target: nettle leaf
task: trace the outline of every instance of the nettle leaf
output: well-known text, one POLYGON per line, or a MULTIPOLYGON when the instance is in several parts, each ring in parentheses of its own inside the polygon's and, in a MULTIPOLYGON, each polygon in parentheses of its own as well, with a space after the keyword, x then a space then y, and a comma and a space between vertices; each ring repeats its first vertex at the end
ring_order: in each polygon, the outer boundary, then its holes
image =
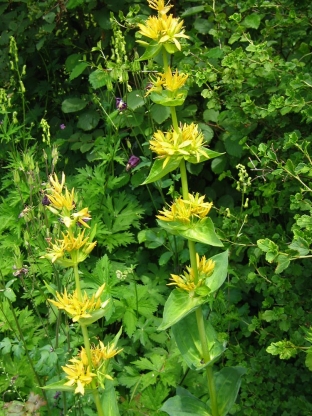
POLYGON ((109 77, 109 74, 105 71, 102 69, 98 69, 94 71, 89 75, 89 81, 93 88, 96 89, 100 88, 106 85, 109 77))

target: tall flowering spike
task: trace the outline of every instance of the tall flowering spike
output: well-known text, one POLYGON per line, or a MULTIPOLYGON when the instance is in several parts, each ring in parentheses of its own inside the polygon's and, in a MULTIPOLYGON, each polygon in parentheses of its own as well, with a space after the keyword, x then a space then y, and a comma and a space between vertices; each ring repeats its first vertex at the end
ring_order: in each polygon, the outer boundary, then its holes
POLYGON ((157 154, 159 159, 164 159, 163 166, 164 168, 171 158, 184 159, 193 163, 199 163, 203 159, 209 159, 209 157, 205 151, 204 142, 204 137, 202 133, 198 131, 198 126, 193 123, 189 125, 185 124, 180 127, 178 131, 173 128, 169 131, 165 133, 159 130, 154 133, 152 140, 150 140, 150 149, 157 154))
POLYGON ((157 215, 157 218, 163 221, 171 222, 175 222, 190 223, 197 219, 201 219, 205 218, 208 214, 210 210, 213 205, 213 203, 204 202, 204 196, 200 196, 199 196, 198 192, 195 196, 189 193, 189 199, 185 200, 181 197, 175 200, 175 201, 167 210, 166 207, 163 211, 159 211, 160 215, 157 215))

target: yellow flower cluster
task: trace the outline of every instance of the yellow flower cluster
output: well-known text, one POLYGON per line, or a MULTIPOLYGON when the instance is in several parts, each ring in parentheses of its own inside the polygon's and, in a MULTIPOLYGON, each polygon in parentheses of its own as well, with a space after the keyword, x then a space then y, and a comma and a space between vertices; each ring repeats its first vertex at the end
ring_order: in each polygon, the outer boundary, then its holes
POLYGON ((154 133, 152 140, 150 140, 150 149, 157 154, 159 159, 164 159, 163 166, 164 168, 171 158, 184 159, 188 160, 191 157, 196 157, 197 163, 200 161, 201 156, 207 159, 209 158, 205 152, 204 143, 204 137, 202 133, 198 131, 198 126, 192 122, 190 125, 184 124, 176 132, 174 128, 165 133, 159 130, 154 133))
POLYGON ((92 242, 89 237, 85 236, 85 228, 90 228, 87 223, 91 218, 88 208, 84 208, 77 212, 73 211, 76 207, 74 189, 70 193, 65 185, 65 176, 62 172, 62 178, 60 183, 56 175, 50 175, 49 180, 50 185, 46 194, 44 203, 50 211, 59 216, 61 224, 64 224, 67 229, 67 233, 62 233, 63 238, 52 242, 46 253, 42 258, 46 258, 53 263, 56 262, 64 267, 72 267, 85 260, 95 246, 97 242, 92 242), (81 225, 85 227, 83 230, 76 225, 81 225))
POLYGON ((92 368, 90 372, 90 363, 85 348, 82 348, 77 358, 73 358, 69 360, 71 364, 62 367, 63 371, 67 374, 66 378, 69 380, 64 385, 72 386, 76 385, 75 394, 78 393, 84 395, 85 388, 90 385, 96 377, 97 382, 103 386, 103 379, 108 379, 112 380, 112 377, 105 372, 108 366, 108 361, 124 349, 116 349, 114 344, 110 345, 109 342, 106 346, 100 341, 98 346, 92 346, 90 352, 92 368))
POLYGON ((76 289, 72 295, 67 295, 66 287, 63 294, 56 292, 57 301, 48 299, 50 300, 48 301, 61 310, 65 310, 66 313, 71 317, 74 322, 78 322, 82 318, 90 318, 92 313, 97 310, 102 309, 108 304, 109 300, 102 303, 100 297, 105 287, 104 283, 90 299, 86 293, 80 297, 76 289))
POLYGON ((157 215, 157 218, 163 221, 176 221, 184 223, 188 223, 192 222, 194 218, 202 219, 206 217, 210 211, 213 205, 213 203, 204 202, 204 196, 200 196, 197 192, 195 195, 189 194, 189 199, 185 200, 181 197, 177 199, 173 203, 169 208, 158 212, 162 215, 157 215))
POLYGON ((197 267, 198 275, 198 279, 195 283, 195 275, 193 270, 190 266, 186 267, 186 271, 184 271, 184 275, 177 275, 171 274, 171 279, 173 282, 167 285, 175 285, 179 288, 186 291, 193 293, 196 289, 204 284, 207 277, 211 276, 214 270, 215 266, 215 262, 209 258, 208 261, 204 255, 201 260, 196 252, 197 267))
MULTIPOLYGON (((184 86, 188 77, 188 74, 179 74, 178 69, 173 75, 170 66, 165 73, 158 73, 158 77, 154 79, 151 77, 151 83, 152 85, 147 92, 146 96, 152 92, 156 92, 160 93, 163 89, 169 91, 174 92, 178 90, 184 86)), ((179 98, 179 96, 176 97, 179 98)))
MULTIPOLYGON (((148 2, 150 7, 158 11, 158 16, 150 16, 144 24, 138 24, 139 28, 139 33, 155 42, 164 46, 169 53, 172 53, 172 49, 170 48, 170 44, 175 46, 177 50, 181 50, 181 45, 179 41, 180 38, 188 38, 190 37, 184 34, 183 21, 178 18, 174 18, 172 14, 166 15, 172 6, 166 5, 163 0, 149 0, 148 2)), ((145 47, 149 47, 149 43, 141 40, 136 41, 145 47)))
POLYGON ((90 221, 91 217, 87 207, 77 212, 72 213, 76 206, 74 188, 70 193, 65 185, 65 175, 66 174, 62 173, 62 179, 60 183, 56 174, 50 175, 49 180, 50 186, 49 186, 47 195, 45 196, 48 202, 46 204, 48 209, 55 214, 60 215, 62 223, 64 223, 66 227, 70 227, 78 222, 86 228, 90 228, 86 221, 90 221))

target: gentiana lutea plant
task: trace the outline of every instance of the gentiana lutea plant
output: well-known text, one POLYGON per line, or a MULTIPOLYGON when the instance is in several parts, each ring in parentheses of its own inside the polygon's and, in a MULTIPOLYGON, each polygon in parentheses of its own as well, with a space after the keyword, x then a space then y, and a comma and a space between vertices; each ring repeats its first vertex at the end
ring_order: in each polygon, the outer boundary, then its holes
POLYGON ((204 313, 202 306, 212 308, 216 294, 226 279, 228 267, 228 252, 224 251, 210 258, 200 257, 196 251, 196 242, 222 248, 223 246, 215 231, 213 222, 208 215, 214 203, 205 201, 205 196, 189 192, 186 163, 196 164, 205 162, 221 154, 206 148, 203 134, 195 123, 183 124, 178 121, 176 107, 183 105, 187 95, 188 76, 169 66, 169 57, 182 50, 183 44, 188 37, 184 32, 183 21, 169 13, 172 6, 162 0, 148 0, 149 7, 157 11, 157 15, 150 16, 143 24, 139 24, 139 43, 146 48, 140 60, 149 60, 162 57, 163 71, 150 79, 147 95, 154 104, 170 107, 172 126, 168 131, 157 130, 150 141, 150 149, 157 155, 144 184, 148 184, 159 180, 169 173, 178 169, 180 173, 182 194, 157 215, 157 224, 171 234, 180 236, 187 240, 189 250, 190 264, 181 275, 171 274, 169 285, 175 286, 165 304, 162 322, 158 329, 163 330, 171 328, 180 353, 191 370, 206 372, 209 402, 203 402, 183 389, 178 389, 178 394, 165 402, 161 410, 171 415, 182 414, 226 416, 235 402, 245 369, 238 367, 226 367, 214 372, 213 365, 222 355, 226 346, 218 340, 218 335, 204 313))
POLYGON ((105 344, 99 340, 97 345, 91 344, 88 331, 88 327, 105 316, 110 299, 101 302, 101 296, 105 290, 105 284, 101 286, 91 295, 82 291, 78 265, 85 260, 97 243, 93 241, 94 233, 94 227, 91 231, 89 224, 91 217, 88 207, 77 211, 78 202, 73 188, 70 192, 65 185, 65 177, 64 173, 60 182, 55 173, 49 177, 49 184, 43 202, 50 211, 57 216, 64 229, 61 234, 61 238, 50 241, 50 245, 43 257, 64 268, 72 268, 73 272, 75 289, 69 293, 65 287, 62 293, 55 291, 50 285, 46 285, 49 291, 54 294, 55 299, 48 300, 56 308, 65 312, 73 322, 80 326, 83 338, 83 344, 77 356, 72 357, 66 365, 62 367, 66 377, 55 383, 45 386, 45 389, 55 389, 59 391, 71 391, 78 394, 92 393, 96 407, 98 416, 105 416, 107 404, 102 396, 105 388, 105 380, 113 380, 109 373, 109 360, 121 351, 116 345, 121 334, 121 329, 111 343, 105 344))

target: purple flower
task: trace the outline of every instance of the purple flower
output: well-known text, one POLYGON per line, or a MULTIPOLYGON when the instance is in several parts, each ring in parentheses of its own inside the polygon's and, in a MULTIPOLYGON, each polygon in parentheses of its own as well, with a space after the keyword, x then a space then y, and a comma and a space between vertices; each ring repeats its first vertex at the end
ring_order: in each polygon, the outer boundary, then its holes
POLYGON ((132 156, 130 157, 126 166, 126 171, 128 171, 133 168, 135 167, 139 164, 140 160, 140 158, 134 155, 130 155, 132 156))
POLYGON ((50 201, 47 195, 44 195, 43 199, 42 200, 42 204, 46 206, 49 205, 50 205, 51 202, 50 201))
POLYGON ((64 130, 66 127, 66 125, 64 124, 60 124, 60 129, 64 130))
POLYGON ((123 111, 123 110, 127 109, 127 104, 120 98, 116 98, 116 107, 119 111, 123 111))

